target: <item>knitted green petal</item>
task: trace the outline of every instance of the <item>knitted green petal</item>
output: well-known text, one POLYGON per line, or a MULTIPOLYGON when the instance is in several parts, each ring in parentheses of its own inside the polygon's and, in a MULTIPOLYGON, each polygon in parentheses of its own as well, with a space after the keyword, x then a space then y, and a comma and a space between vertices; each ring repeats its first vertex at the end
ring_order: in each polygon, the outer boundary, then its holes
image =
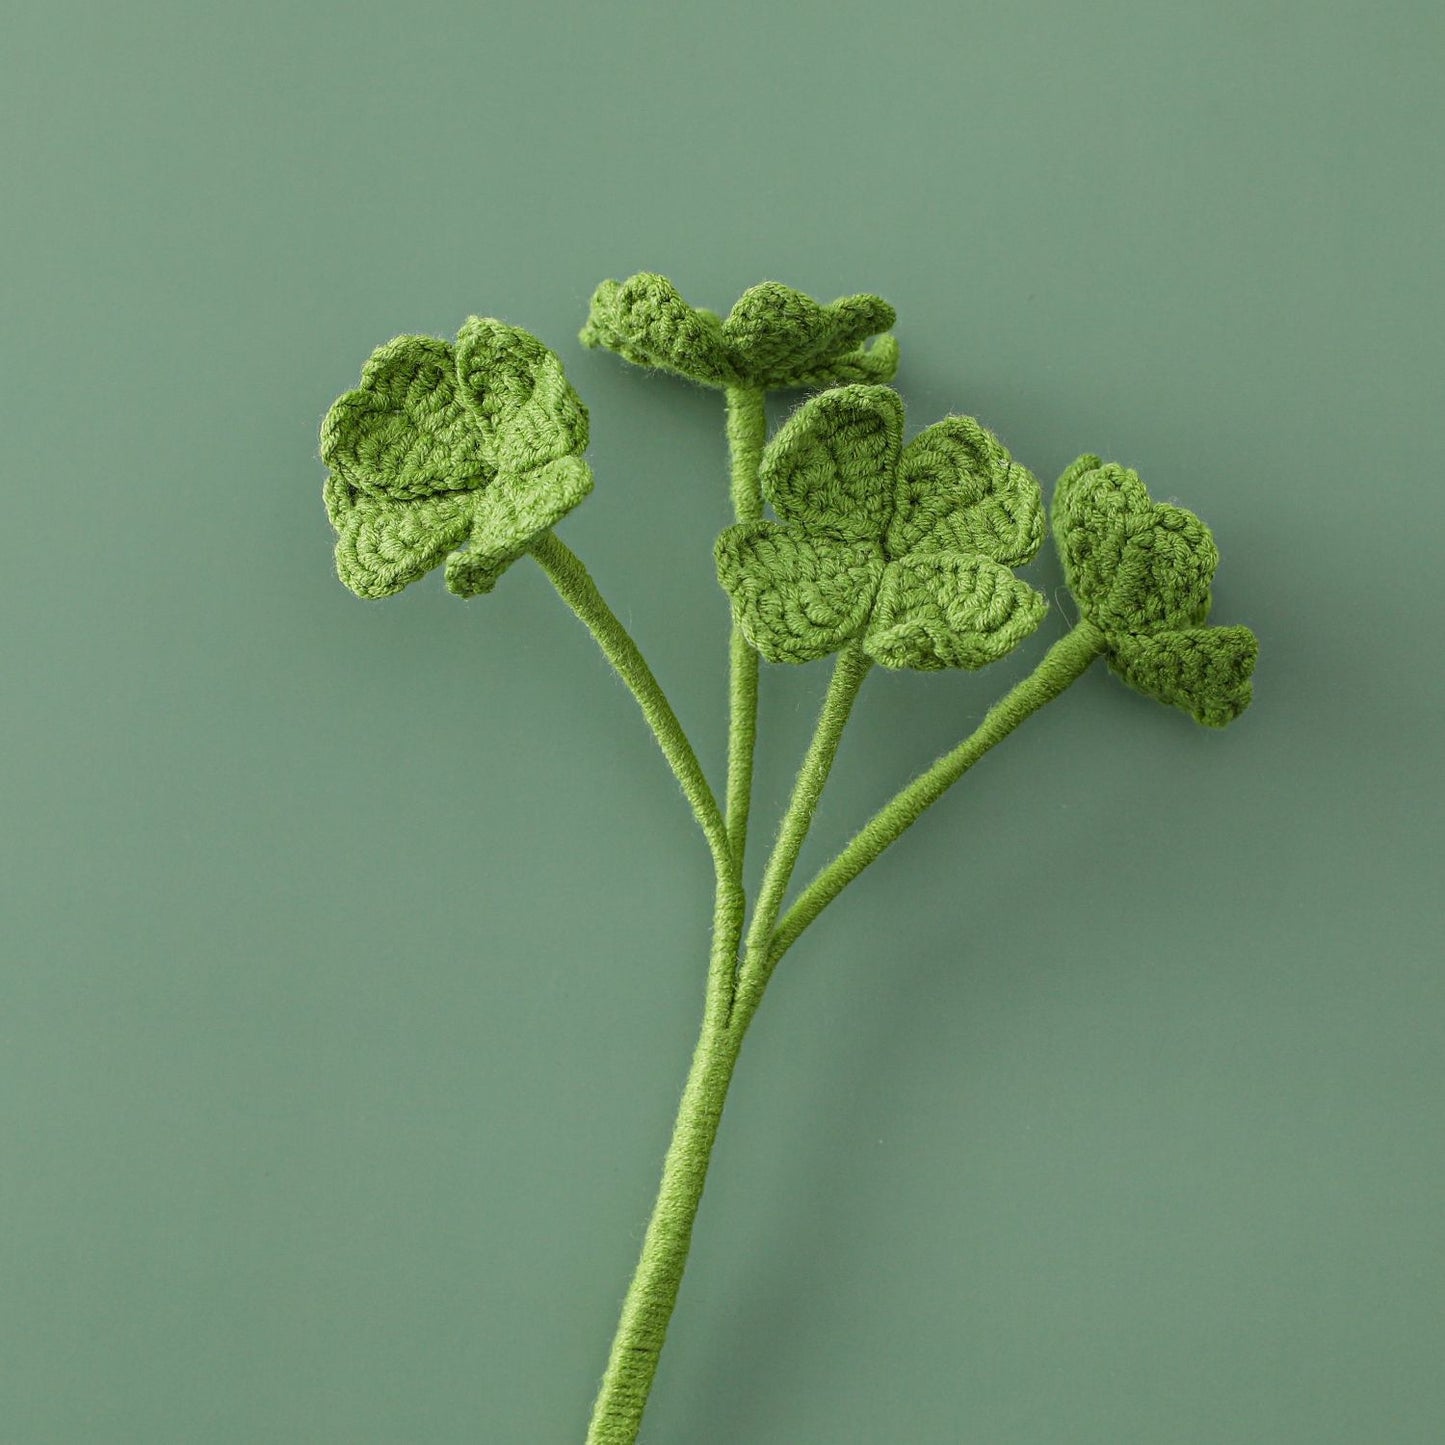
POLYGON ((346 520, 355 507, 358 491, 346 481, 342 473, 333 470, 323 484, 323 501, 329 521, 336 532, 342 532, 346 520))
POLYGON ((1211 584, 1219 562, 1218 551, 1208 527, 1191 511, 1161 502, 1153 507, 1153 525, 1126 545, 1105 616, 1114 627, 1127 623, 1139 631, 1196 626, 1207 620, 1211 607, 1211 584))
POLYGON ((783 520, 832 529, 849 538, 879 538, 884 533, 893 509, 894 471, 900 454, 904 412, 898 393, 884 386, 851 385, 820 394, 800 406, 782 426, 762 454, 759 476, 763 492, 783 520))
POLYGON ((332 470, 342 472, 352 486, 375 495, 405 500, 480 486, 492 475, 490 459, 471 412, 456 386, 454 349, 448 342, 433 337, 401 336, 376 349, 362 370, 360 387, 341 396, 328 411, 321 430, 321 457, 332 470))
POLYGON ((495 319, 473 316, 459 330, 456 346, 456 371, 461 396, 477 420, 487 450, 498 470, 526 471, 584 450, 588 440, 588 413, 565 375, 559 358, 533 334, 495 319))
POLYGON ((792 387, 812 390, 853 383, 884 384, 894 379, 899 363, 899 343, 891 334, 878 337, 868 347, 860 347, 830 359, 816 368, 798 371, 787 384, 792 387))
POLYGON ((624 282, 606 281, 597 288, 580 338, 585 346, 605 346, 637 364, 669 370, 713 386, 743 385, 766 389, 820 387, 859 382, 882 383, 891 379, 898 366, 898 348, 894 338, 881 336, 869 347, 864 342, 895 324, 894 309, 876 295, 847 296, 825 305, 779 282, 765 282, 746 291, 723 320, 707 309, 689 305, 669 279, 655 273, 638 273, 624 282))
POLYGON ((976 669, 1001 658, 1036 630, 1047 609, 1046 599, 1003 566, 987 557, 959 552, 919 553, 887 564, 874 613, 864 640, 864 651, 888 668, 934 670, 950 667, 976 669))
POLYGON ((589 347, 603 346, 637 365, 671 371, 712 386, 728 386, 740 381, 722 337, 720 319, 710 311, 689 305, 668 278, 654 273, 638 273, 624 282, 605 281, 598 286, 592 298, 588 321, 580 333, 580 342, 589 347))
POLYGON ((879 297, 866 294, 844 297, 825 305, 792 288, 776 282, 766 282, 747 289, 720 326, 735 369, 752 386, 777 389, 801 386, 826 386, 848 381, 889 381, 897 366, 897 346, 892 340, 881 350, 864 351, 861 344, 875 334, 887 331, 897 319, 893 308, 879 297))
POLYGON ((1219 557, 1210 531, 1194 513, 1166 503, 1153 503, 1136 472, 1113 463, 1101 464, 1097 457, 1086 456, 1073 463, 1056 486, 1052 507, 1053 527, 1068 584, 1084 614, 1107 634, 1137 633, 1202 625, 1210 610, 1210 588, 1219 557))
POLYGON ((1138 475, 1112 463, 1106 467, 1097 456, 1085 454, 1072 463, 1055 486, 1051 511, 1053 531, 1068 585, 1080 607, 1090 615, 1106 603, 1127 542, 1149 525, 1152 504, 1138 475))
POLYGON ((461 492, 403 501, 377 497, 351 489, 335 475, 326 483, 326 507, 339 536, 335 551, 338 578, 358 596, 369 600, 393 595, 441 563, 449 551, 469 533, 478 493, 461 492))
POLYGON ((730 597, 736 621, 750 643, 770 662, 801 663, 827 656, 863 630, 885 565, 877 542, 861 541, 794 525, 759 522, 729 527, 719 537, 715 550, 719 580, 730 597))
POLYGON ((1258 646, 1254 632, 1243 626, 1185 628, 1116 638, 1111 645, 1110 665, 1129 685, 1166 704, 1177 706, 1192 714, 1202 724, 1220 728, 1236 718, 1249 705, 1258 646))
POLYGON ((454 552, 446 561, 446 585, 457 596, 468 597, 489 593, 505 570, 529 549, 533 542, 557 523, 593 489, 592 472, 581 458, 567 455, 533 472, 503 472, 494 483, 476 496, 473 525, 466 550, 454 552))
POLYGON ((1014 460, 996 436, 972 417, 949 416, 920 432, 903 451, 898 470, 897 508, 886 542, 890 556, 901 557, 913 552, 956 551, 982 554, 1008 566, 1024 565, 1034 557, 1043 538, 1044 514, 1039 484, 1033 474, 1014 460))

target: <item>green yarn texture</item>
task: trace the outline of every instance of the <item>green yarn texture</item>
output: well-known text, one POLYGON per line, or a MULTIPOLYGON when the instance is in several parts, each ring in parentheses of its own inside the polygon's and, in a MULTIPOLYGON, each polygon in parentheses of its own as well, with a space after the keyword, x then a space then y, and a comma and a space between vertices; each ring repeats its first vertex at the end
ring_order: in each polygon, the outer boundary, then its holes
POLYGON ((723 532, 714 549, 718 573, 739 625, 753 646, 769 661, 800 663, 822 658, 856 638, 869 658, 893 669, 979 668, 1007 654, 1037 627, 1046 611, 1045 599, 1010 570, 1033 559, 1042 539, 1044 519, 1038 482, 987 429, 968 416, 947 416, 903 446, 904 408, 898 393, 884 386, 848 385, 818 395, 798 408, 763 452, 760 483, 779 520, 739 524, 723 532))
POLYGON ((363 599, 393 595, 440 566, 448 589, 464 598, 488 593, 511 564, 529 552, 635 698, 708 847, 716 884, 702 1023, 651 1215, 591 1415, 587 1445, 635 1445, 681 1285, 710 1160, 742 1042, 777 964, 825 908, 997 745, 1103 658, 1129 686, 1218 729, 1249 706, 1258 645, 1250 628, 1209 623, 1218 551, 1208 527, 1189 510, 1153 500, 1135 471, 1086 453, 1057 482, 1048 519, 1036 479, 979 420, 950 414, 904 442, 904 403, 890 385, 899 361, 892 306, 866 293, 823 304, 776 281, 750 287, 724 317, 688 304, 668 278, 645 272, 598 286, 581 341, 724 391, 733 523, 715 541, 712 561, 731 608, 727 789, 721 803, 659 680, 582 561, 551 530, 592 490, 586 410, 554 353, 529 332, 491 318, 469 317, 453 341, 408 334, 379 347, 322 422, 323 493, 340 581, 363 599), (864 683, 874 669, 980 669, 1028 641, 1048 610, 1044 595, 1014 573, 1035 559, 1049 522, 1080 617, 953 747, 919 771, 788 901, 794 873, 864 683), (750 910, 745 868, 758 722, 759 662, 806 663, 837 653, 833 676, 750 910), (769 439, 766 391, 814 389, 769 439))
POLYGON ((375 350, 363 368, 359 387, 338 398, 322 423, 321 456, 331 471, 323 492, 328 515, 338 535, 335 555, 339 579, 363 599, 390 596, 444 562, 447 588, 463 598, 489 592, 509 565, 585 497, 593 486, 591 471, 580 455, 588 441, 588 414, 554 354, 529 332, 493 319, 473 317, 460 329, 454 344, 431 336, 401 336, 375 350))
POLYGON ((1205 626, 1212 605, 1211 586, 1220 557, 1209 528, 1193 513, 1176 505, 1154 502, 1136 472, 1087 454, 1076 460, 1058 480, 1052 504, 1052 525, 1068 584, 1083 615, 1104 634, 1110 667, 1129 685, 1161 702, 1182 708, 1208 727, 1222 727, 1239 716, 1251 700, 1258 641, 1247 626, 1205 626))
POLYGON ((609 348, 637 365, 674 372, 710 386, 769 389, 818 388, 852 382, 887 382, 898 366, 898 342, 886 333, 896 320, 894 309, 878 296, 865 294, 843 297, 825 305, 782 283, 765 282, 747 289, 725 317, 687 303, 670 279, 654 273, 639 273, 622 282, 604 281, 593 295, 588 321, 579 336, 585 346, 609 348))

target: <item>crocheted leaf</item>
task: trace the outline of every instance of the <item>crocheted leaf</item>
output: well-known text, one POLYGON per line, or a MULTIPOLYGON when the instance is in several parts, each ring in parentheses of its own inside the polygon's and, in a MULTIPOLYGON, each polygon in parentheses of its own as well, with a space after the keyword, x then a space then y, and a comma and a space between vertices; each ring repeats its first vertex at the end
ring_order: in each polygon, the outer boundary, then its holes
POLYGON ((585 450, 588 439, 588 413, 582 401, 565 376, 560 359, 533 334, 495 319, 473 316, 459 330, 456 345, 456 372, 462 398, 480 426, 484 448, 497 469, 525 471, 585 450))
POLYGON ((760 522, 729 527, 719 537, 715 550, 719 580, 730 596, 737 623, 750 643, 769 661, 799 663, 824 657, 858 634, 865 624, 885 565, 878 545, 793 525, 760 522))
POLYGON ((918 554, 887 564, 875 608, 863 645, 867 653, 888 668, 934 670, 949 667, 976 669, 1003 657, 1036 629, 1048 608, 1044 598, 1005 567, 977 554, 939 552, 918 554))
POLYGON ((890 334, 875 338, 871 345, 860 347, 832 358, 817 368, 798 371, 786 385, 796 388, 815 389, 853 383, 883 384, 891 381, 897 373, 900 357, 898 340, 890 334))
POLYGON ((865 294, 844 297, 825 305, 792 288, 773 281, 748 288, 731 309, 720 327, 735 369, 750 385, 767 388, 831 385, 846 381, 887 381, 897 367, 897 342, 867 350, 861 346, 869 337, 888 330, 896 322, 895 310, 879 297, 865 294))
POLYGON ((598 286, 591 300, 589 319, 579 335, 583 346, 602 346, 639 365, 671 371, 715 387, 734 384, 739 380, 722 337, 721 322, 715 313, 689 305, 668 278, 654 273, 638 273, 624 282, 605 281, 598 286))
POLYGON ((342 474, 352 487, 374 495, 405 500, 482 485, 493 472, 484 439, 456 385, 454 348, 447 342, 433 337, 401 336, 376 349, 362 370, 360 386, 337 399, 324 418, 321 434, 321 457, 332 471, 342 474))
POLYGON ((1243 626, 1188 628, 1120 637, 1111 645, 1110 666, 1130 685, 1163 703, 1177 706, 1192 714, 1202 724, 1221 728, 1242 713, 1250 702, 1258 645, 1253 631, 1243 626))
POLYGON ((323 500, 328 518, 334 530, 340 533, 355 505, 358 494, 356 489, 349 485, 340 474, 335 472, 328 474, 323 486, 323 500))
POLYGON ((351 489, 341 478, 332 476, 324 488, 327 511, 338 534, 335 552, 337 573, 342 583, 362 599, 374 599, 393 595, 441 563, 446 554, 468 534, 478 493, 461 492, 403 501, 380 498, 351 489))
POLYGON ((712 386, 745 385, 760 388, 821 387, 858 382, 882 383, 891 379, 899 363, 895 339, 881 336, 869 347, 864 342, 895 324, 894 309, 875 295, 848 296, 825 305, 779 282, 765 282, 746 291, 723 320, 705 308, 690 306, 669 279, 656 273, 639 273, 622 282, 605 281, 596 289, 580 339, 585 346, 603 346, 640 365, 669 370, 712 386))
POLYGON ((1137 473, 1114 463, 1100 464, 1096 457, 1084 456, 1069 467, 1056 487, 1053 502, 1053 527, 1068 584, 1085 615, 1107 634, 1135 633, 1202 625, 1210 611, 1210 587, 1220 557, 1208 527, 1193 513, 1170 504, 1152 502, 1137 473))
POLYGON ((759 474, 763 492, 783 520, 836 530, 841 535, 857 539, 882 537, 893 507, 893 472, 899 456, 904 414, 900 396, 888 387, 855 385, 825 392, 801 405, 778 431, 762 455, 759 474))
POLYGON ((1014 460, 996 436, 972 417, 950 416, 921 431, 903 451, 898 468, 897 509, 887 537, 887 550, 892 558, 923 551, 977 552, 1007 566, 1020 566, 1033 558, 1043 538, 1044 514, 1039 484, 1033 474, 1014 460))
POLYGON ((532 334, 491 318, 470 317, 461 329, 455 345, 431 337, 400 337, 375 351, 363 369, 360 387, 337 400, 322 425, 322 455, 331 470, 322 493, 329 517, 338 534, 337 565, 342 581, 363 597, 389 596, 446 559, 448 586, 463 597, 489 591, 504 569, 591 490, 591 473, 579 455, 588 441, 588 415, 556 356, 532 334), (469 538, 468 551, 450 551, 469 538))
POLYGON ((447 588, 460 597, 470 597, 490 592, 509 565, 526 552, 534 541, 558 522, 590 492, 594 483, 589 466, 578 456, 565 456, 539 469, 527 472, 503 472, 493 484, 476 495, 472 526, 467 548, 448 556, 445 574, 447 588))

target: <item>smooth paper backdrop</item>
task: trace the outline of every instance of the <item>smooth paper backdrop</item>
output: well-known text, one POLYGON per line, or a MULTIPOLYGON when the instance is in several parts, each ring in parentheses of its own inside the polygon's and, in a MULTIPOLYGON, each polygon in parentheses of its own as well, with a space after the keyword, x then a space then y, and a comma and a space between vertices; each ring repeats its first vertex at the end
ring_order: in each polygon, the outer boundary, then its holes
MULTIPOLYGON (((720 398, 575 345, 594 283, 653 268, 713 308, 767 277, 829 297, 873 289, 897 305, 910 432, 952 409, 981 416, 1046 483, 1084 449, 1123 461, 1214 526, 1224 554, 1214 616, 1260 633, 1257 704, 1221 735, 1133 695, 1099 669, 1012 739, 833 907, 786 962, 745 1052, 644 1440, 654 1445, 1236 1445, 1428 1445, 1444 1417, 1440 753, 1441 9, 1433 3, 981 4, 71 4, 21 0, 0 53, 4 556, 0 617, 0 1272, 0 1434, 16 1445, 536 1445, 579 1440, 645 1217, 699 1011, 709 909, 708 859, 634 706, 533 567, 519 566, 490 599, 460 603, 434 577, 388 603, 361 604, 333 578, 316 427, 373 346, 402 331, 448 334, 472 311, 527 325, 559 350, 592 412, 596 493, 563 530, 642 643, 716 778, 723 749, 726 617, 709 550, 728 513, 720 398)), ((802 867, 809 874, 892 789, 964 732, 1066 623, 1071 607, 1048 554, 1029 572, 1059 604, 1030 648, 984 675, 871 677, 802 867)), ((827 676, 820 667, 767 670, 756 837, 780 810, 827 676)))

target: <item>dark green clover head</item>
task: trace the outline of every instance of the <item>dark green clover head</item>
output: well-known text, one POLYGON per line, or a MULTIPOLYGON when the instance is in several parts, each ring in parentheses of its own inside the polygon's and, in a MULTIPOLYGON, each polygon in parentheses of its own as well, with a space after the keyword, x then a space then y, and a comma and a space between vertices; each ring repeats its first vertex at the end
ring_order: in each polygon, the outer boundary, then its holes
POLYGON ((1036 628, 1046 611, 1046 600, 1009 570, 1032 559, 1042 540, 1044 519, 1038 483, 981 424, 967 416, 947 416, 902 446, 904 411, 899 394, 884 386, 852 385, 820 394, 797 409, 762 454, 761 486, 780 520, 740 524, 724 531, 715 548, 719 577, 730 597, 738 624, 752 645, 769 661, 799 663, 823 657, 856 638, 871 658, 891 668, 977 668, 1006 654, 1036 628))
POLYGON ((401 336, 376 349, 362 370, 360 386, 337 399, 322 424, 321 457, 331 471, 323 491, 327 512, 338 535, 335 564, 341 581, 363 599, 392 595, 444 562, 446 585, 463 598, 489 592, 509 565, 586 496, 593 486, 590 470, 580 456, 588 440, 588 414, 553 353, 529 332, 493 319, 472 317, 459 331, 455 344, 427 336, 401 336))
POLYGON ((1247 626, 1205 626, 1212 602, 1211 585, 1220 557, 1208 527, 1189 510, 1153 501, 1136 472, 1087 454, 1074 462, 1059 480, 1052 503, 1052 527, 1069 586, 1084 617, 1104 634, 1110 665, 1128 684, 1163 703, 1179 706, 1204 724, 1220 728, 1236 718, 1250 702, 1258 641, 1247 626))
POLYGON ((820 388, 853 382, 887 382, 899 365, 896 339, 883 335, 897 319, 893 308, 879 297, 864 294, 842 298, 825 305, 781 283, 767 282, 748 288, 725 318, 687 303, 670 280, 655 273, 638 273, 624 282, 605 281, 596 289, 580 340, 589 347, 604 346, 638 365, 671 371, 715 387, 744 386, 762 389, 820 388), (877 334, 879 339, 870 347, 863 344, 877 334))

